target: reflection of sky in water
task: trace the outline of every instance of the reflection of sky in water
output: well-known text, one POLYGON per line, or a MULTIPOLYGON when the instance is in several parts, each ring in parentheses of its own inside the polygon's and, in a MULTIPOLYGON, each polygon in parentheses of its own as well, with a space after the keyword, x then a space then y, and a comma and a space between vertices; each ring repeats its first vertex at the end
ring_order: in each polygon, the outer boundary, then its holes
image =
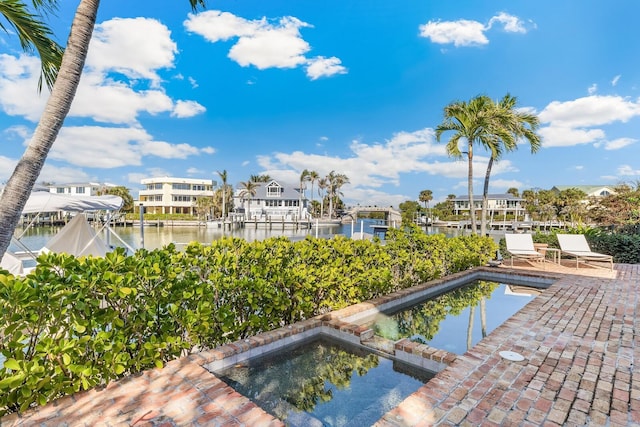
POLYGON ((346 357, 344 352, 348 347, 336 344, 334 340, 323 340, 306 343, 295 349, 287 349, 280 354, 252 361, 250 367, 245 364, 230 368, 219 374, 239 392, 250 398, 267 411, 282 419, 286 418, 287 425, 300 426, 367 426, 372 424, 430 379, 432 375, 422 371, 418 379, 394 368, 394 364, 391 360, 365 353, 361 350, 347 351, 346 357), (305 413, 296 409, 292 401, 285 401, 286 394, 300 390, 302 384, 313 378, 319 378, 322 390, 332 397, 326 401, 318 398, 314 407, 305 413), (330 367, 345 366, 352 366, 347 383, 337 386, 326 376, 318 376, 320 372, 332 371, 330 367), (339 357, 334 353, 339 349, 344 350, 339 357), (326 369, 322 364, 329 365, 326 369))
MULTIPOLYGON (((283 236, 296 239, 303 239, 306 235, 316 236, 316 228, 295 230, 290 228, 284 229, 274 224, 271 230, 264 227, 257 228, 249 226, 243 229, 238 229, 230 231, 217 228, 172 226, 157 227, 153 226, 145 226, 144 231, 145 248, 150 249, 160 248, 171 243, 183 244, 195 241, 207 244, 224 236, 242 237, 248 241, 263 240, 270 237, 283 236)), ((40 250, 61 227, 31 227, 21 239, 30 250, 40 250)), ((139 227, 113 227, 117 234, 129 245, 135 249, 141 247, 141 235, 139 227)), ((327 225, 318 227, 318 237, 329 238, 335 235, 351 236, 352 225, 350 223, 341 225, 327 225)), ((369 220, 359 220, 353 226, 354 234, 358 234, 361 229, 361 222, 363 222, 362 231, 371 234, 374 230, 370 227, 377 221, 369 220)), ((429 227, 428 234, 442 232, 451 237, 457 234, 459 230, 439 229, 429 227)), ((110 244, 117 246, 124 246, 116 237, 110 237, 110 244)), ((24 250, 13 243, 9 250, 16 251, 24 250)), ((100 237, 106 240, 106 236, 103 232, 100 237)), ((19 229, 16 234, 23 232, 19 229)))
MULTIPOLYGON (((490 333, 533 299, 535 295, 515 294, 510 292, 508 285, 500 284, 493 292, 490 297, 485 297, 486 311, 486 333, 490 333)), ((456 316, 449 314, 440 322, 438 331, 428 343, 429 346, 462 355, 467 349, 467 333, 469 324, 470 308, 466 307, 456 316)), ((376 328, 380 331, 380 335, 391 337, 399 340, 397 321, 391 316, 381 315, 376 322, 376 328)), ((482 329, 480 304, 475 306, 472 334, 472 346, 478 343, 482 338, 482 329)), ((421 338, 418 334, 411 337, 411 339, 421 338)))

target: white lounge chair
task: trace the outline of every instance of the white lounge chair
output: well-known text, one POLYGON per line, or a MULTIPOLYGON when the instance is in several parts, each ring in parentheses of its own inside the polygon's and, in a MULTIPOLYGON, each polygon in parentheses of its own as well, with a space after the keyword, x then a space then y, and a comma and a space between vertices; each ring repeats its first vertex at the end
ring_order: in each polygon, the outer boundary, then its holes
POLYGON ((580 234, 557 234, 557 238, 560 246, 561 253, 576 258, 576 268, 578 268, 580 262, 586 263, 592 261, 608 262, 612 271, 613 269, 613 256, 591 251, 584 235, 580 234))
POLYGON ((544 267, 545 256, 541 253, 535 250, 531 234, 507 234, 505 236, 507 250, 511 255, 511 265, 512 267, 514 258, 530 261, 543 262, 544 267))

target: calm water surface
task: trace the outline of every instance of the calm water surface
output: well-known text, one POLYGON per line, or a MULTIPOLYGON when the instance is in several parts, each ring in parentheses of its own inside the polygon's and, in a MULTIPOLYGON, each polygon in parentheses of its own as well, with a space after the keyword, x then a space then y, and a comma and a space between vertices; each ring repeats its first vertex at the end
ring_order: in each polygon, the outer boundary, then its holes
MULTIPOLYGON (((243 229, 225 230, 218 228, 212 228, 192 226, 166 226, 162 227, 150 226, 145 226, 142 234, 139 227, 114 227, 113 229, 120 238, 128 245, 135 249, 141 248, 152 249, 160 248, 172 243, 180 246, 195 241, 206 244, 226 236, 243 238, 249 241, 262 240, 270 237, 285 236, 294 239, 303 239, 308 235, 324 238, 330 238, 337 235, 343 235, 349 237, 353 234, 358 234, 362 231, 369 234, 373 234, 373 226, 379 222, 364 219, 352 224, 318 226, 317 232, 315 226, 310 229, 284 229, 274 226, 271 230, 264 228, 257 228, 249 226, 243 229)), ((31 250, 38 250, 44 246, 50 238, 59 231, 60 227, 32 227, 21 237, 21 241, 31 250)), ((426 230, 430 234, 443 233, 450 237, 457 235, 461 232, 456 229, 439 229, 430 227, 426 230)), ((117 238, 112 236, 108 239, 110 244, 116 246, 126 246, 117 238)), ((12 243, 9 250, 16 251, 24 250, 12 243)), ((103 240, 108 240, 104 232, 100 234, 103 240)), ((20 235, 24 230, 18 229, 15 235, 20 235)))

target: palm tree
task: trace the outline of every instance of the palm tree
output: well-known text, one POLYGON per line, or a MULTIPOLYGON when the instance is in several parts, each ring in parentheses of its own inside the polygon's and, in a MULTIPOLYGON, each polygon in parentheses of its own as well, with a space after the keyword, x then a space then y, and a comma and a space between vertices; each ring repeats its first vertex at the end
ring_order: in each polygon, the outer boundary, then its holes
POLYGON ((319 176, 318 172, 314 171, 309 171, 307 176, 307 180, 311 183, 311 204, 313 204, 314 200, 314 182, 318 180, 319 176))
POLYGON ((265 183, 270 181, 271 179, 272 178, 268 175, 265 174, 261 175, 250 175, 250 181, 255 182, 261 182, 265 183))
POLYGON ((329 219, 333 218, 333 210, 334 202, 337 203, 337 199, 340 194, 341 196, 340 188, 345 184, 349 183, 349 179, 346 175, 342 174, 338 174, 333 171, 331 171, 327 177, 328 186, 327 187, 328 191, 329 203, 329 219))
POLYGON ((431 200, 433 200, 433 194, 431 190, 422 190, 419 195, 419 201, 425 203, 425 209, 427 213, 428 218, 429 217, 428 206, 430 205, 428 205, 431 200))
POLYGON ((251 199, 256 195, 256 191, 259 186, 257 182, 249 180, 245 182, 240 182, 241 190, 239 194, 241 198, 243 203, 244 208, 244 201, 247 197, 249 201, 248 207, 249 205, 248 212, 245 213, 245 217, 248 214, 247 218, 250 219, 250 211, 251 199))
POLYGON ((458 101, 444 107, 444 121, 436 127, 436 140, 440 141, 442 134, 447 131, 455 132, 446 145, 447 154, 455 158, 463 158, 466 153, 468 163, 468 192, 472 234, 477 233, 475 210, 475 206, 473 198, 473 144, 480 143, 486 146, 496 138, 491 134, 492 124, 493 102, 489 97, 482 95, 474 98, 470 102, 458 101), (467 146, 467 152, 462 152, 459 147, 460 140, 466 140, 467 146))
POLYGON ((540 136, 535 133, 540 123, 537 115, 523 111, 515 110, 517 98, 507 94, 497 103, 493 107, 493 117, 490 131, 495 136, 481 141, 485 148, 489 150, 491 154, 487 167, 484 181, 481 218, 481 235, 485 236, 487 219, 489 180, 494 160, 498 160, 504 151, 512 151, 517 149, 518 141, 524 139, 528 141, 530 145, 532 153, 536 153, 541 144, 540 136))
MULTIPOLYGON (((38 91, 42 90, 43 79, 49 89, 53 87, 62 60, 63 50, 61 46, 52 40, 53 33, 50 29, 42 20, 42 16, 30 13, 25 3, 17 1, 1 1, 0 6, 0 12, 8 23, 15 31, 19 39, 21 46, 25 52, 37 51, 41 61, 41 74, 38 83, 38 91)), ((56 10, 58 1, 54 0, 31 0, 35 11, 42 10, 46 14, 56 10)), ((9 34, 9 30, 0 22, 0 28, 9 34)))
MULTIPOLYGON (((0 200, 0 258, 4 255, 9 245, 14 231, 20 219, 22 211, 41 171, 48 154, 58 134, 69 111, 79 83, 94 28, 100 0, 81 0, 76 10, 65 50, 60 63, 60 67, 44 110, 28 146, 15 168, 6 185, 0 200)), ((50 62, 45 63, 46 55, 43 59, 43 71, 46 82, 52 79, 49 71, 53 70, 50 62)), ((199 6, 204 7, 207 0, 189 0, 192 10, 196 11, 199 6)), ((53 0, 33 0, 34 5, 48 4, 53 5, 57 3, 53 0)), ((5 15, 11 23, 19 23, 15 18, 5 15)), ((40 27, 39 36, 47 35, 41 31, 47 27, 40 27)), ((4 6, 19 3, 3 1, 4 6)), ((53 43, 49 42, 49 49, 53 49, 53 43)), ((0 13, 7 12, 5 7, 0 13)), ((33 38, 34 42, 39 39, 33 38)))
POLYGON ((323 217, 324 213, 323 214, 324 201, 325 191, 328 187, 329 183, 327 177, 323 177, 318 180, 318 193, 321 199, 320 208, 320 217, 323 217))
POLYGON ((307 169, 304 169, 301 174, 300 176, 299 195, 299 209, 298 218, 302 219, 302 201, 303 195, 306 199, 306 195, 304 194, 306 187, 304 186, 304 182, 307 181, 309 172, 307 169))
POLYGON ((228 175, 226 170, 222 170, 224 171, 216 171, 219 176, 222 182, 222 214, 221 216, 223 221, 223 223, 226 217, 226 190, 228 175))

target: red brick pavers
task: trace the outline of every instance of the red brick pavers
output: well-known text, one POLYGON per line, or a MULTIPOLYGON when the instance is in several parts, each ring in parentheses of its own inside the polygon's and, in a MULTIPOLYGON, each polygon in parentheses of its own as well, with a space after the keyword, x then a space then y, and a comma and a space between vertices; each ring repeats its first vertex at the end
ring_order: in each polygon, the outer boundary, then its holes
POLYGON ((147 426, 169 427, 174 426, 253 426, 268 427, 283 426, 282 422, 268 414, 189 358, 185 358, 168 363, 163 369, 154 369, 110 384, 102 390, 92 390, 65 397, 45 406, 31 410, 20 416, 13 414, 0 419, 0 426, 147 426))
MULTIPOLYGON (((615 271, 547 265, 545 271, 523 264, 515 267, 533 269, 542 274, 560 274, 558 281, 467 353, 456 358, 449 366, 378 421, 377 426, 521 426, 598 425, 617 426, 640 425, 640 369, 633 367, 640 358, 640 344, 636 335, 640 328, 640 265, 616 265, 615 271), (511 362, 499 356, 501 350, 515 351, 525 357, 524 362, 511 362)), ((242 426, 279 426, 284 425, 201 367, 214 351, 173 361, 161 369, 156 369, 112 383, 102 390, 93 390, 62 398, 43 407, 35 408, 21 415, 13 414, 0 419, 0 426, 242 426)))
POLYGON ((498 426, 629 426, 640 425, 640 369, 634 366, 640 359, 640 342, 636 334, 640 329, 640 265, 617 265, 614 274, 596 273, 610 277, 594 277, 583 275, 566 275, 471 350, 459 357, 446 369, 381 419, 376 426, 475 426, 479 425, 498 426), (514 351, 524 356, 524 362, 513 362, 502 358, 498 353, 503 350, 514 351))

